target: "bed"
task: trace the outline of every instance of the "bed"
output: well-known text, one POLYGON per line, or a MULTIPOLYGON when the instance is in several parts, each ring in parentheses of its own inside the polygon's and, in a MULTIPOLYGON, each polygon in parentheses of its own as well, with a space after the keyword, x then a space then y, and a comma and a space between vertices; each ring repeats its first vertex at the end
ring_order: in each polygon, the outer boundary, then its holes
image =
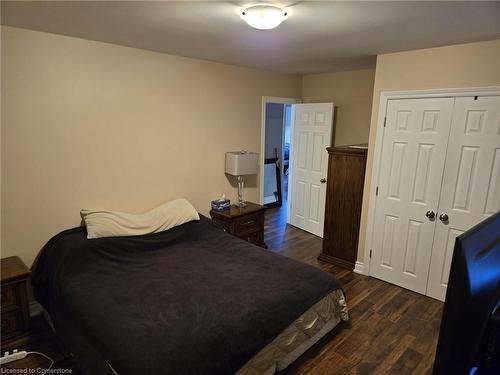
POLYGON ((37 257, 32 270, 32 281, 35 298, 45 309, 56 333, 74 354, 83 373, 131 375, 140 374, 227 374, 249 375, 271 374, 286 367, 341 321, 349 319, 342 289, 334 277, 315 268, 273 253, 231 236, 214 226, 208 218, 199 219, 159 233, 137 236, 87 239, 84 226, 63 231, 48 242, 37 257))

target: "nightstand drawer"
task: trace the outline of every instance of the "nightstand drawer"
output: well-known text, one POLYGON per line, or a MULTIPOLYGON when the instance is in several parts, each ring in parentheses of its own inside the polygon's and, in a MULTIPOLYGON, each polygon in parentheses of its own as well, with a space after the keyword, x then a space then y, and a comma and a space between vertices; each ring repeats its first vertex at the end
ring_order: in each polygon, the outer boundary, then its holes
POLYGON ((20 311, 14 311, 2 313, 1 320, 1 325, 2 337, 5 338, 19 334, 23 331, 23 319, 22 315, 20 311))
POLYGON ((1 309, 2 311, 12 309, 13 307, 17 307, 18 304, 17 295, 16 285, 7 285, 1 287, 1 309))
POLYGON ((246 215, 239 218, 235 221, 235 232, 238 236, 242 234, 260 230, 262 230, 263 222, 261 214, 256 214, 254 215, 246 215))
POLYGON ((238 235, 238 237, 248 242, 252 243, 256 245, 261 246, 264 241, 262 231, 257 231, 255 232, 250 233, 243 235, 238 235))
POLYGON ((231 230, 231 226, 230 222, 220 220, 216 219, 213 219, 212 221, 215 226, 225 231, 226 232, 230 232, 231 230))
POLYGON ((27 284, 29 279, 30 271, 18 256, 14 256, 0 259, 1 293, 1 340, 0 345, 5 346, 8 341, 15 340, 26 333, 29 328, 29 307, 27 293, 27 284))
POLYGON ((250 202, 246 202, 246 206, 242 207, 231 205, 229 209, 222 211, 211 210, 210 215, 215 226, 224 229, 227 233, 265 248, 267 247, 264 241, 264 224, 265 218, 264 213, 265 209, 263 206, 250 202))

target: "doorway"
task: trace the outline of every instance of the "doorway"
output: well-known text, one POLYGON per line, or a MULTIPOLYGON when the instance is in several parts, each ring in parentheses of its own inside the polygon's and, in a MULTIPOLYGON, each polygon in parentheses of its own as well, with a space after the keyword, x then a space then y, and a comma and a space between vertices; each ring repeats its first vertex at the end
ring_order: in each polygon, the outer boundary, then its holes
POLYGON ((299 104, 297 99, 264 98, 263 100, 262 119, 261 144, 260 202, 267 207, 284 207, 279 211, 284 211, 282 216, 286 218, 286 222, 319 237, 323 236, 326 191, 327 160, 328 158, 326 148, 331 145, 333 126, 334 103, 315 103, 299 104))
POLYGON ((287 199, 288 173, 290 150, 291 104, 271 103, 266 103, 264 162, 264 191, 263 202, 266 207, 280 207, 286 204, 287 199))
POLYGON ((261 177, 260 181, 261 189, 261 195, 260 200, 263 205, 269 208, 274 207, 282 207, 287 211, 288 203, 288 186, 289 164, 291 149, 292 105, 301 101, 298 99, 263 97, 262 117, 261 162, 261 177))

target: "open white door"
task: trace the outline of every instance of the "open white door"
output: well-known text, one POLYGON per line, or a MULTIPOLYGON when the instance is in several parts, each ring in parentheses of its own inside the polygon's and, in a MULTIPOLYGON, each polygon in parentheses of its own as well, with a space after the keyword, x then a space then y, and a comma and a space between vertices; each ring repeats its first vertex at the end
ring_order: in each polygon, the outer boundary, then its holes
POLYGON ((328 164, 328 155, 326 148, 331 145, 334 108, 334 103, 311 103, 294 105, 294 120, 291 147, 290 190, 290 210, 289 221, 292 225, 323 238, 323 233, 326 191, 326 180, 328 164))
POLYGON ((456 237, 493 214, 500 210, 500 97, 496 96, 486 97, 465 97, 456 99, 454 113, 453 124, 450 134, 442 187, 435 232, 427 291, 427 295, 441 300, 445 298, 453 251, 456 237))

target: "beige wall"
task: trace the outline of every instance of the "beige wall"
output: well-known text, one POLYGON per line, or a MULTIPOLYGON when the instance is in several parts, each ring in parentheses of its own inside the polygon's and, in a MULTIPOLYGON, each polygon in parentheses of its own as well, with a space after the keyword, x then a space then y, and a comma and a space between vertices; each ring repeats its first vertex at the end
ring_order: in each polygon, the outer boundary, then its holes
POLYGON ((367 143, 369 135, 371 109, 373 97, 373 89, 375 74, 375 69, 359 70, 333 73, 313 74, 303 76, 303 82, 302 97, 305 102, 334 102, 336 114, 335 145, 341 145, 367 143))
POLYGON ((368 204, 375 139, 380 95, 381 91, 451 88, 480 87, 485 86, 500 86, 500 40, 474 43, 382 55, 378 56, 375 79, 372 114, 371 118, 369 147, 360 235, 360 250, 358 254, 358 260, 363 261, 368 204))
MULTIPOLYGON (((380 91, 500 85, 500 40, 383 55, 378 57, 373 90, 374 69, 300 76, 284 75, 73 38, 2 26, 1 170, 1 256, 20 255, 29 266, 40 248, 51 236, 63 229, 80 224, 79 211, 82 207, 104 208, 140 212, 172 198, 185 196, 203 213, 209 212, 209 200, 225 192, 234 201, 236 189, 223 174, 224 151, 237 149, 260 150, 261 96, 302 97, 305 102, 334 101, 337 107, 336 144, 364 143, 370 131, 370 143, 359 247, 364 248, 367 206, 380 91)), ((247 184, 246 194, 247 200, 258 200, 258 182, 254 179, 247 184)), ((357 257, 362 261, 364 256, 361 250, 357 257)))
MULTIPOLYGON (((210 200, 224 193, 234 200, 237 188, 231 186, 224 174, 224 153, 231 150, 244 149, 260 152, 261 96, 301 97, 301 77, 273 73, 163 54, 108 44, 2 26, 2 183, 2 256, 19 255, 29 265, 45 242, 59 231, 80 224, 79 210, 83 207, 113 209, 134 212, 144 211, 172 198, 187 197, 201 213, 208 213, 210 200)), ((246 189, 246 199, 255 200, 260 196, 255 178, 246 189)))

